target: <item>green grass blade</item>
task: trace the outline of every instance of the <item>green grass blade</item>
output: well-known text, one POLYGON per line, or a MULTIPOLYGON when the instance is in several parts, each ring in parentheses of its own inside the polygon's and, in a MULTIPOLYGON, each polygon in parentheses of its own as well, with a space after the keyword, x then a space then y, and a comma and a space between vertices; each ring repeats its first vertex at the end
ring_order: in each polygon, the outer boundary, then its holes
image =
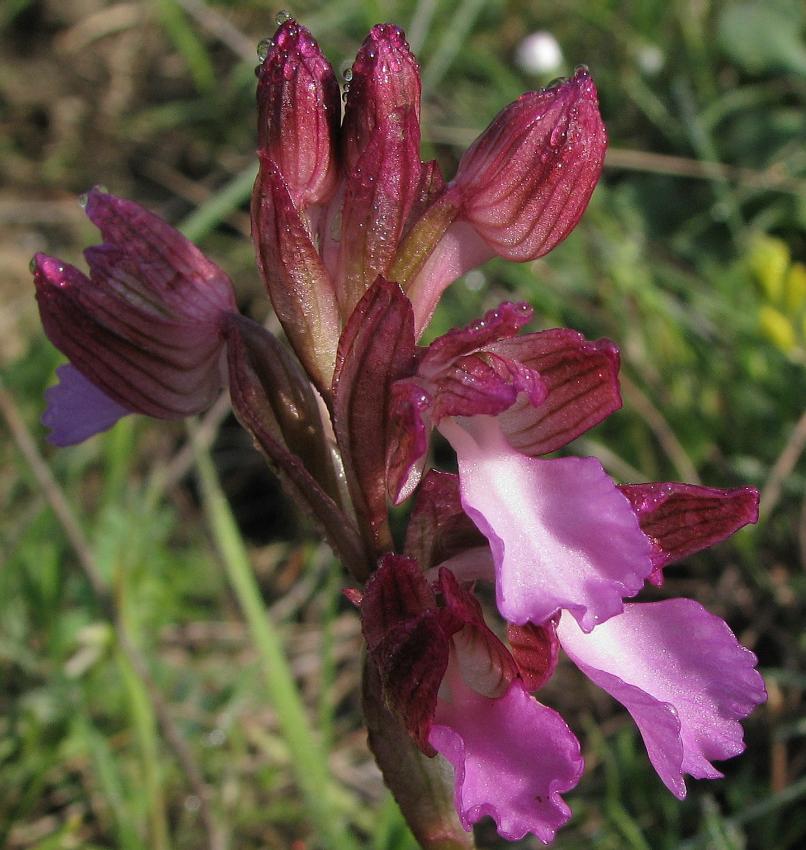
MULTIPOLYGON (((301 695, 283 649, 281 636, 268 617, 249 560, 245 545, 220 485, 216 471, 208 454, 196 445, 196 466, 201 485, 204 511, 228 578, 246 619, 250 635, 262 663, 266 691, 275 710, 287 745, 291 753, 296 781, 303 795, 321 846, 334 850, 354 850, 355 843, 348 833, 343 819, 334 806, 334 794, 327 764, 327 754, 310 727, 301 695)), ((192 422, 189 427, 192 440, 195 433, 192 422)))

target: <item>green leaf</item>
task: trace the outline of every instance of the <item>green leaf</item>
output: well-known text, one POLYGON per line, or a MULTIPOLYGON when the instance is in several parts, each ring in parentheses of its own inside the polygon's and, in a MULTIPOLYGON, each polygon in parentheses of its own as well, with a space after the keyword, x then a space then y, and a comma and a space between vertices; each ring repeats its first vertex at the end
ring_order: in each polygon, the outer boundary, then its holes
POLYGON ((729 5, 722 13, 718 27, 718 38, 720 45, 727 56, 750 73, 759 74, 772 70, 783 70, 806 75, 806 47, 802 33, 802 23, 781 4, 766 2, 751 2, 737 5, 729 5))

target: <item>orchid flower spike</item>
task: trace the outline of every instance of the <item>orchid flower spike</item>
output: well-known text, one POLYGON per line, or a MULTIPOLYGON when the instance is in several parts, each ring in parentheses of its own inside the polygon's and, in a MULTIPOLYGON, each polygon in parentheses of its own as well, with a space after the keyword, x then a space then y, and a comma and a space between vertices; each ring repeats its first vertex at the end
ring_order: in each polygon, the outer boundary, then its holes
POLYGON ((494 255, 522 263, 544 255, 570 234, 585 210, 601 173, 607 141, 592 77, 584 66, 554 86, 525 94, 501 111, 461 158, 455 175, 447 182, 436 163, 420 160, 421 84, 419 66, 398 26, 373 26, 352 64, 342 112, 338 80, 311 33, 289 17, 261 52, 257 91, 259 169, 251 197, 252 234, 258 269, 290 347, 238 311, 229 278, 173 227, 132 202, 93 189, 85 205, 104 242, 85 251, 89 273, 42 253, 32 261, 37 300, 46 334, 71 362, 59 369, 44 418, 57 445, 77 443, 133 412, 171 420, 202 412, 227 385, 234 412, 300 508, 313 518, 358 585, 345 593, 359 609, 367 648, 362 697, 371 748, 417 839, 425 850, 470 847, 465 832, 487 815, 507 841, 531 834, 547 844, 572 814, 563 796, 577 784, 584 766, 579 741, 560 715, 533 695, 553 677, 561 649, 584 675, 622 704, 634 719, 659 778, 677 798, 686 795, 685 777, 718 778, 716 762, 743 750, 742 722, 766 697, 755 659, 723 622, 690 599, 640 600, 646 584, 662 585, 666 567, 758 519, 758 493, 750 487, 725 490, 675 483, 616 484, 594 457, 551 456, 621 407, 618 347, 565 328, 526 332, 533 308, 511 301, 423 346, 417 344, 448 284, 494 255), (455 474, 427 469, 436 430, 456 452, 455 474), (413 499, 402 553, 398 553, 390 508, 413 499))

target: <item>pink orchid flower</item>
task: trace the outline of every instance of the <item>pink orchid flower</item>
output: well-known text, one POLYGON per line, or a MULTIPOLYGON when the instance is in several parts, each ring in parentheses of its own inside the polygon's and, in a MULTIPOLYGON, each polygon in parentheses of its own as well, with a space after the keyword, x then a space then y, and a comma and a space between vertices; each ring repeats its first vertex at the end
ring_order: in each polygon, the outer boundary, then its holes
POLYGON ((499 114, 463 156, 453 179, 446 182, 436 163, 420 161, 420 76, 401 29, 387 23, 373 27, 353 63, 342 121, 337 78, 310 33, 293 19, 281 23, 258 70, 258 174, 250 204, 258 269, 294 353, 260 325, 238 313, 229 278, 176 230, 138 205, 94 189, 85 206, 104 243, 85 252, 90 275, 42 253, 34 258, 34 278, 44 330, 71 363, 61 368, 44 419, 58 445, 79 442, 132 411, 170 420, 202 412, 227 385, 234 411, 297 502, 316 520, 341 560, 365 589, 349 595, 359 605, 368 649, 364 702, 373 750, 417 837, 431 848, 489 814, 506 840, 533 834, 548 843, 571 814, 562 796, 577 783, 583 766, 579 742, 559 715, 531 695, 552 677, 561 647, 586 676, 621 702, 635 719, 660 778, 678 798, 685 795, 684 775, 710 779, 720 775, 712 763, 742 751, 741 722, 766 696, 754 659, 722 622, 693 601, 630 602, 648 582, 661 585, 665 565, 721 540, 757 517, 757 493, 751 489, 719 490, 676 483, 616 485, 595 458, 549 456, 620 408, 618 348, 608 340, 590 341, 569 328, 520 333, 533 315, 529 305, 508 303, 422 347, 417 344, 448 284, 493 255, 524 262, 550 252, 577 224, 600 176, 607 142, 594 84, 585 67, 553 87, 523 95, 499 114), (474 589, 482 581, 494 584, 496 605, 506 624, 507 644, 487 625, 474 589), (425 470, 435 430, 456 452, 458 475, 425 470), (403 555, 396 555, 389 509, 415 494, 403 555), (456 814, 437 811, 422 777, 442 788, 451 766, 456 814))
MULTIPOLYGON (((571 813, 560 795, 575 786, 583 767, 578 742, 556 713, 530 695, 553 676, 560 646, 585 675, 627 707, 642 734, 650 760, 664 783, 679 799, 686 795, 684 773, 702 779, 722 776, 711 762, 732 757, 744 750, 741 721, 767 698, 754 654, 740 645, 726 624, 689 599, 627 604, 622 612, 586 633, 566 610, 541 623, 507 624, 508 647, 487 627, 470 578, 493 578, 479 552, 479 537, 462 506, 457 476, 431 471, 420 487, 406 542, 407 557, 385 556, 359 601, 370 658, 378 669, 385 700, 426 755, 442 754, 454 768, 456 810, 465 829, 489 814, 502 837, 515 841, 530 832, 547 844, 571 813)), ((651 504, 645 501, 638 518, 643 528, 653 528, 658 536, 649 539, 659 564, 711 545, 756 518, 757 494, 749 489, 726 491, 680 485, 668 485, 651 504)))

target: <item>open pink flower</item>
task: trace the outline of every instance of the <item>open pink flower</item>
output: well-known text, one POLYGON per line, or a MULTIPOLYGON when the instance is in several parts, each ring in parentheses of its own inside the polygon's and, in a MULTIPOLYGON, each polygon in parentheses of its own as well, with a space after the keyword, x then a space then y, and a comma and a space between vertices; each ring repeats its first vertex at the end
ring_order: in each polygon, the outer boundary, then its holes
MULTIPOLYGON (((649 757, 665 785, 678 797, 685 797, 684 774, 706 779, 722 776, 711 762, 732 757, 743 751, 741 722, 766 696, 753 653, 741 646, 725 623, 688 599, 627 604, 621 613, 585 632, 567 610, 541 623, 507 624, 508 648, 487 628, 472 590, 475 580, 493 578, 489 552, 485 560, 476 529, 463 509, 457 476, 431 471, 421 483, 406 540, 407 557, 385 556, 359 603, 371 661, 378 667, 386 700, 426 754, 441 753, 454 767, 456 806, 465 829, 485 815, 493 817, 501 835, 510 840, 531 832, 547 843, 569 814, 558 794, 575 784, 582 763, 575 743, 554 713, 528 695, 551 678, 561 646, 584 674, 629 709, 645 741, 649 757)), ((662 500, 640 517, 644 525, 663 529, 654 542, 657 556, 668 563, 676 558, 668 543, 688 553, 720 540, 753 518, 758 496, 749 490, 727 491, 666 484, 667 501, 676 492, 689 510, 664 510, 662 500)))
POLYGON ((531 832, 547 844, 571 814, 561 795, 575 786, 583 768, 578 741, 559 715, 530 696, 511 653, 485 624, 479 604, 469 591, 459 585, 450 570, 443 570, 432 587, 413 559, 386 555, 368 583, 360 605, 369 654, 379 671, 386 700, 427 755, 442 754, 455 771, 455 806, 466 830, 486 815, 493 817, 502 836, 514 841, 531 832))
POLYGON ((621 406, 617 380, 618 351, 610 341, 590 342, 576 332, 560 329, 516 336, 532 315, 528 305, 506 303, 468 326, 448 332, 425 349, 414 350, 413 308, 399 287, 379 279, 360 301, 342 339, 365 338, 367 347, 351 344, 343 359, 364 364, 364 376, 371 375, 367 363, 383 363, 376 376, 356 379, 366 388, 352 408, 362 425, 352 430, 341 425, 349 414, 341 405, 341 364, 334 389, 336 435, 360 473, 352 485, 371 525, 386 517, 386 495, 380 487, 384 474, 388 496, 396 503, 408 497, 418 481, 433 426, 438 427, 457 452, 463 507, 489 541, 495 562, 498 605, 503 615, 512 623, 543 622, 562 609, 570 610, 586 630, 623 610, 623 597, 635 596, 652 570, 651 546, 630 503, 594 458, 541 459, 531 456, 556 450, 621 406), (378 395, 380 373, 387 388, 378 395))

